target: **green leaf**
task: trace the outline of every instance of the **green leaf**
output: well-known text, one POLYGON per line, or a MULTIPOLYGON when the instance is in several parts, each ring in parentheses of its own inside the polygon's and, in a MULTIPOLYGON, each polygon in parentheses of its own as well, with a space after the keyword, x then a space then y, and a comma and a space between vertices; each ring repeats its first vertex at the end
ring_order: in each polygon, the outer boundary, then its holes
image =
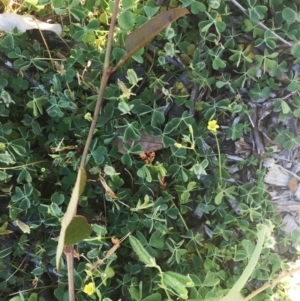
POLYGON ((169 272, 164 272, 163 275, 163 280, 164 282, 171 290, 172 291, 181 298, 184 299, 188 299, 188 292, 185 286, 179 281, 169 272))
POLYGON ((134 106, 135 105, 131 105, 129 104, 125 101, 120 101, 118 105, 118 109, 123 113, 120 115, 126 114, 130 114, 130 112, 134 106))
POLYGON ((216 195, 215 199, 215 203, 216 205, 220 205, 221 204, 223 200, 224 194, 223 190, 221 191, 216 195))
POLYGON ((290 24, 294 23, 297 16, 297 13, 289 7, 285 7, 282 11, 282 16, 287 23, 290 24))
POLYGON ((144 6, 144 10, 148 18, 150 18, 154 16, 158 11, 160 8, 159 6, 155 7, 154 5, 154 7, 148 6, 144 6))
POLYGON ((7 231, 8 222, 5 222, 0 228, 0 236, 3 235, 9 234, 13 232, 14 231, 8 230, 7 231))
POLYGON ((198 14, 200 12, 204 12, 206 11, 206 7, 204 3, 197 1, 193 1, 191 5, 191 10, 192 14, 198 14))
POLYGON ((216 274, 209 271, 206 275, 203 283, 203 286, 209 287, 213 287, 219 284, 220 283, 220 279, 216 276, 216 274))
POLYGON ((297 43, 292 47, 291 51, 292 55, 293 55, 298 59, 300 59, 300 44, 299 42, 297 43))
POLYGON ((0 258, 5 258, 7 256, 13 251, 11 247, 5 249, 2 249, 0 252, 0 258))
POLYGON ((1 153, 0 156, 0 162, 1 162, 7 165, 14 164, 15 164, 15 162, 9 153, 6 151, 5 153, 1 153))
POLYGON ((138 123, 136 122, 131 123, 133 124, 128 124, 127 128, 125 129, 124 136, 124 140, 125 142, 129 140, 129 139, 136 140, 140 140, 140 132, 138 128, 137 129, 138 123))
POLYGON ((88 30, 98 30, 99 28, 99 21, 96 19, 92 19, 86 27, 88 30))
POLYGON ((175 272, 169 271, 170 272, 165 272, 164 275, 166 275, 170 276, 178 281, 178 282, 186 287, 194 287, 194 284, 193 280, 189 277, 189 275, 186 276, 175 272))
POLYGON ((24 297, 23 300, 21 297, 17 296, 14 297, 8 300, 11 301, 24 301, 24 297))
POLYGON ((99 146, 98 148, 92 151, 92 154, 91 152, 93 159, 94 157, 95 162, 97 165, 101 165, 105 160, 107 155, 107 148, 103 146, 99 146))
MULTIPOLYGON (((29 297, 27 301, 38 301, 38 294, 36 293, 32 293, 29 297)), ((39 275, 41 275, 40 273, 39 275)), ((44 269, 43 270, 44 272, 44 269)))
POLYGON ((126 55, 126 51, 123 49, 116 47, 115 47, 112 52, 112 56, 115 58, 116 62, 118 62, 126 55))
POLYGON ((215 57, 215 59, 213 61, 213 65, 212 65, 215 70, 222 69, 220 68, 225 68, 226 66, 226 62, 220 58, 219 57, 215 57))
POLYGON ((126 165, 128 166, 132 166, 133 162, 133 161, 129 153, 125 153, 121 158, 121 162, 126 165))
POLYGON ((153 111, 153 113, 151 119, 151 125, 153 126, 157 126, 157 124, 163 124, 165 122, 165 118, 164 114, 158 111, 153 111))
POLYGON ((25 156, 27 153, 25 146, 26 146, 26 141, 23 139, 16 139, 10 142, 12 143, 9 144, 9 148, 13 149, 14 152, 20 156, 25 156))
POLYGON ((300 118, 300 107, 299 109, 295 109, 293 112, 293 113, 296 118, 300 118))
POLYGON ((283 100, 281 100, 281 106, 283 114, 288 114, 291 110, 288 104, 283 100))
POLYGON ((156 258, 151 257, 144 247, 142 245, 138 239, 131 235, 129 237, 129 241, 131 246, 133 250, 137 255, 140 261, 147 265, 147 266, 152 267, 156 266, 155 259, 156 258))
POLYGON ((13 36, 9 34, 10 35, 8 35, 2 39, 1 44, 2 47, 10 49, 14 49, 14 40, 13 36))
POLYGON ((20 71, 25 71, 30 67, 31 63, 30 61, 26 61, 22 59, 19 59, 15 60, 13 64, 15 68, 22 70, 20 71))
POLYGON ((133 0, 123 0, 122 3, 122 8, 125 10, 127 10, 131 8, 135 5, 135 1, 133 0))
POLYGON ((4 181, 7 180, 13 176, 8 174, 4 171, 1 171, 0 169, 0 181, 4 181))
POLYGON ((32 182, 32 178, 30 174, 26 168, 24 168, 20 173, 17 179, 17 182, 20 183, 25 180, 25 181, 29 183, 30 182, 32 182))
POLYGON ((8 81, 6 79, 0 79, 0 89, 3 89, 6 85, 7 87, 8 81))
POLYGON ((141 300, 140 292, 136 287, 130 286, 128 289, 129 292, 132 299, 132 300, 139 301, 141 300))
POLYGON ((49 102, 47 101, 49 101, 47 97, 43 96, 44 97, 35 98, 27 103, 27 107, 32 108, 33 110, 33 115, 36 117, 43 114, 43 106, 49 102))
POLYGON ((295 143, 291 140, 287 141, 285 141, 282 146, 283 146, 284 150, 285 149, 291 150, 293 148, 294 144, 295 143))
POLYGON ((158 293, 154 293, 150 295, 143 299, 141 300, 144 301, 160 301, 162 300, 162 296, 158 293))
POLYGON ((258 5, 254 7, 250 9, 249 8, 249 12, 250 20, 255 23, 259 21, 259 20, 264 18, 265 13, 269 10, 268 9, 266 6, 258 5))
POLYGON ((67 246, 75 244, 82 241, 90 236, 92 232, 92 228, 90 224, 89 224, 84 216, 77 215, 72 218, 72 219, 66 230, 65 236, 65 240, 64 245, 67 246))
POLYGON ((128 31, 132 30, 135 22, 135 15, 130 11, 125 11, 121 13, 118 19, 118 23, 121 28, 126 31, 128 31))
POLYGON ((217 21, 215 25, 216 27, 217 32, 219 33, 223 32, 226 28, 226 24, 224 22, 218 21, 217 21))
POLYGON ((152 180, 152 178, 150 172, 145 164, 144 166, 143 166, 139 169, 137 171, 137 175, 142 178, 145 179, 146 179, 147 182, 151 182, 152 180))
POLYGON ((69 10, 72 16, 78 21, 82 20, 86 18, 86 15, 83 8, 78 6, 77 7, 73 7, 69 10))
POLYGON ((163 249, 165 242, 164 244, 163 236, 159 231, 155 231, 151 236, 149 243, 149 245, 155 248, 159 249, 163 249))

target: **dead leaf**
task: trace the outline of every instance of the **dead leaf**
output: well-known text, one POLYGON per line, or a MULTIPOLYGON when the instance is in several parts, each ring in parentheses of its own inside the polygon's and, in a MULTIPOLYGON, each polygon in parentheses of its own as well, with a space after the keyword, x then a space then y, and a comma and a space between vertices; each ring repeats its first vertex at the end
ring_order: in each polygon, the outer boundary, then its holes
POLYGON ((12 13, 7 12, 5 13, 0 14, 0 30, 4 31, 5 32, 11 32, 15 27, 17 28, 19 32, 24 32, 28 30, 34 29, 47 30, 52 31, 58 35, 60 36, 62 32, 62 28, 60 24, 51 24, 47 23, 37 20, 34 16, 28 15, 20 15, 12 13))
POLYGON ((291 191, 291 192, 295 193, 298 187, 298 180, 294 177, 292 176, 289 180, 287 185, 288 187, 291 191))
POLYGON ((115 66, 110 69, 111 73, 115 72, 122 64, 134 55, 137 51, 143 47, 148 43, 164 29, 170 24, 175 21, 179 18, 185 15, 190 13, 188 9, 180 7, 181 8, 175 8, 161 13, 150 20, 145 24, 139 28, 130 33, 126 38, 125 42, 125 46, 127 53, 119 63, 115 66))
POLYGON ((159 14, 155 17, 139 28, 135 30, 126 37, 125 46, 127 53, 131 56, 135 54, 139 49, 143 47, 149 42, 165 28, 170 24, 175 21, 179 18, 185 15, 191 13, 185 8, 175 8, 159 14))
MULTIPOLYGON (((147 134, 145 131, 140 131, 141 136, 139 141, 134 141, 130 139, 126 142, 125 142, 120 138, 117 137, 113 140, 112 145, 116 145, 118 148, 119 153, 124 154, 128 152, 124 149, 124 145, 128 145, 128 146, 132 147, 135 145, 140 144, 142 149, 141 153, 154 152, 160 149, 162 149, 163 146, 162 141, 162 137, 160 136, 156 136, 147 134)), ((121 135, 124 131, 124 129, 119 129, 118 131, 121 135)))
POLYGON ((111 240, 114 245, 119 245, 120 244, 120 240, 114 236, 113 237, 112 235, 111 240))
POLYGON ((110 196, 110 197, 114 199, 118 199, 118 197, 117 196, 107 184, 105 180, 102 176, 99 176, 100 182, 101 180, 102 185, 105 190, 106 194, 110 196))
POLYGON ((165 190, 167 186, 167 184, 164 177, 163 177, 159 180, 160 188, 163 190, 165 190))
POLYGON ((18 219, 13 222, 14 225, 19 227, 22 231, 24 233, 30 233, 30 227, 26 224, 20 220, 18 219))
POLYGON ((294 216, 293 215, 288 213, 289 214, 286 214, 282 221, 283 226, 283 230, 287 235, 291 235, 291 233, 295 230, 299 230, 299 226, 296 221, 294 216))
POLYGON ((280 166, 276 164, 275 164, 269 168, 264 180, 265 182, 265 183, 278 186, 287 186, 290 176, 288 173, 284 172, 280 166))
POLYGON ((300 185, 298 184, 295 191, 294 192, 294 196, 299 202, 300 200, 300 185))

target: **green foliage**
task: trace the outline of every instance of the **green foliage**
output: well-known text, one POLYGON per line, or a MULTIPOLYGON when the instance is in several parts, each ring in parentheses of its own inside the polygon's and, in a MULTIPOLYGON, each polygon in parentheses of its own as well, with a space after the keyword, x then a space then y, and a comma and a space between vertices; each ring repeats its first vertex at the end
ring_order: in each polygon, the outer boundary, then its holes
MULTIPOLYGON (((293 0, 249 0, 241 2, 248 15, 243 13, 229 1, 217 0, 202 1, 186 0, 163 2, 162 6, 153 0, 143 1, 124 0, 119 10, 112 49, 111 66, 118 64, 126 55, 125 39, 128 34, 163 12, 175 7, 185 7, 192 13, 170 24, 112 75, 104 95, 104 102, 92 140, 86 164, 88 179, 78 207, 79 216, 66 231, 66 244, 73 243, 80 260, 74 260, 76 300, 113 300, 126 299, 147 301, 184 299, 193 300, 217 300, 226 295, 247 268, 258 241, 256 227, 257 223, 267 225, 266 242, 257 265, 253 264, 249 287, 242 289, 243 296, 251 292, 251 281, 262 285, 287 270, 287 263, 272 250, 273 237, 269 231, 273 226, 277 234, 279 224, 263 183, 263 176, 256 157, 252 156, 237 163, 238 168, 258 169, 249 182, 234 180, 232 174, 233 163, 227 159, 226 142, 238 142, 251 132, 252 101, 260 108, 262 102, 272 99, 271 111, 281 121, 300 117, 299 81, 300 41, 299 13, 293 0), (206 128, 209 120, 217 120, 220 127, 215 135, 206 128), (96 291, 90 296, 84 292, 85 284, 94 283, 96 291), (294 44, 287 52, 275 34, 294 44), (292 97, 282 99, 282 90, 291 93, 292 97), (238 210, 229 204, 232 200, 238 200, 238 210), (116 241, 114 237, 121 238, 131 233, 125 241, 116 241), (263 22, 270 30, 262 29, 257 22, 263 22)), ((58 235, 63 217, 69 204, 92 118, 102 74, 113 1, 41 0, 24 2, 21 11, 39 18, 53 16, 51 21, 64 23, 62 38, 44 34, 46 44, 30 32, 19 33, 15 30, 0 36, 0 55, 11 63, 10 71, 0 73, 0 176, 1 186, 0 235, 4 239, 0 252, 0 299, 14 301, 68 300, 67 268, 65 257, 60 260, 60 275, 55 272, 58 235), (19 220, 27 226, 17 227, 19 220), (33 282, 37 290, 32 292, 33 282), (20 291, 19 295, 7 297, 20 291)), ((270 139, 286 150, 300 144, 299 137, 281 123, 275 128, 266 127, 270 139)), ((296 232, 282 239, 287 246, 299 240, 296 232)), ((268 290, 252 300, 271 300, 272 291, 268 290)))

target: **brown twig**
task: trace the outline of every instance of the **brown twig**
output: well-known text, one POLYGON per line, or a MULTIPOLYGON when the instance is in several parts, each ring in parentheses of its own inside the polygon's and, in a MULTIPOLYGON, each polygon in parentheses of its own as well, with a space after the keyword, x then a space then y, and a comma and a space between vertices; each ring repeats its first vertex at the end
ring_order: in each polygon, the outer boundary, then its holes
POLYGON ((292 269, 284 274, 280 276, 276 279, 267 283, 260 288, 253 292, 251 294, 244 298, 244 301, 247 301, 251 299, 255 296, 259 294, 261 292, 272 286, 273 286, 281 281, 286 277, 291 275, 298 271, 300 271, 300 267, 299 267, 292 269))
MULTIPOLYGON (((95 270, 114 254, 119 247, 120 247, 122 242, 132 233, 130 232, 120 239, 120 240, 114 237, 111 238, 113 245, 109 251, 107 253, 103 259, 99 259, 98 257, 97 263, 96 261, 91 267, 90 272, 92 272, 95 270)), ((88 275, 85 280, 86 282, 89 278, 89 277, 88 275)))
POLYGON ((73 253, 74 249, 72 244, 71 246, 66 247, 65 252, 64 252, 66 256, 68 273, 68 282, 69 300, 71 301, 75 301, 75 295, 74 276, 74 260, 73 253))
POLYGON ((112 73, 113 68, 109 66, 111 51, 113 42, 115 22, 116 20, 119 4, 119 0, 116 0, 114 4, 114 9, 112 15, 110 26, 107 43, 105 59, 104 64, 103 73, 100 86, 96 105, 93 116, 93 120, 91 124, 89 132, 84 149, 81 160, 80 167, 84 168, 89 149, 92 139, 96 125, 98 117, 102 107, 103 101, 103 97, 104 93, 107 83, 109 77, 112 73))
MULTIPOLYGON (((93 119, 86 142, 85 146, 81 160, 80 167, 84 168, 89 149, 98 118, 103 102, 103 97, 104 93, 107 83, 109 77, 111 73, 111 69, 109 66, 111 52, 113 40, 115 23, 118 11, 119 5, 119 0, 115 0, 110 26, 107 44, 104 66, 104 71, 101 82, 99 90, 98 97, 96 105, 94 112, 93 119)), ((69 296, 69 301, 75 301, 74 276, 74 260, 73 253, 74 249, 73 245, 66 247, 65 253, 67 261, 68 271, 69 296)), ((75 209, 74 216, 77 214, 75 209)))

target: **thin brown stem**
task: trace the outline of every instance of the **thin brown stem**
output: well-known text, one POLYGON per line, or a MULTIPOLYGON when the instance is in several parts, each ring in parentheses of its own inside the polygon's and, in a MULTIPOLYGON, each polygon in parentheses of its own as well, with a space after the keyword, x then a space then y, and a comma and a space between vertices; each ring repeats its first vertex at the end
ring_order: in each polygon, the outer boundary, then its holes
POLYGON ((110 58, 113 41, 115 23, 118 11, 119 5, 119 0, 115 0, 113 13, 112 15, 109 32, 106 50, 102 79, 100 85, 97 101, 93 116, 93 120, 91 124, 88 136, 86 142, 84 150, 82 156, 80 166, 84 168, 88 154, 90 145, 92 140, 98 117, 102 107, 103 101, 103 97, 104 93, 107 83, 108 79, 112 72, 112 68, 109 67, 110 58))
POLYGON ((69 301, 75 301, 75 296, 74 277, 74 264, 73 249, 73 245, 71 246, 66 247, 65 253, 67 261, 68 277, 68 285, 69 297, 69 301))
MULTIPOLYGON (((100 86, 96 105, 93 116, 93 121, 92 121, 81 160, 80 167, 84 168, 88 154, 93 135, 96 125, 97 121, 103 102, 103 97, 104 93, 107 83, 109 77, 111 73, 111 69, 109 66, 111 52, 114 34, 114 28, 119 6, 119 0, 115 0, 111 21, 108 38, 105 59, 102 78, 100 86)), ((73 245, 69 246, 65 252, 67 261, 68 273, 69 295, 69 301, 75 301, 74 273, 74 264, 73 249, 74 251, 73 245)), ((76 209, 74 212, 74 217, 76 214, 76 209)))
POLYGON ((260 288, 253 292, 251 294, 244 298, 244 301, 247 301, 252 299, 252 298, 268 288, 275 285, 276 284, 280 282, 286 277, 291 275, 299 271, 300 271, 300 267, 298 267, 293 269, 292 269, 284 274, 280 276, 276 279, 267 283, 260 288))

